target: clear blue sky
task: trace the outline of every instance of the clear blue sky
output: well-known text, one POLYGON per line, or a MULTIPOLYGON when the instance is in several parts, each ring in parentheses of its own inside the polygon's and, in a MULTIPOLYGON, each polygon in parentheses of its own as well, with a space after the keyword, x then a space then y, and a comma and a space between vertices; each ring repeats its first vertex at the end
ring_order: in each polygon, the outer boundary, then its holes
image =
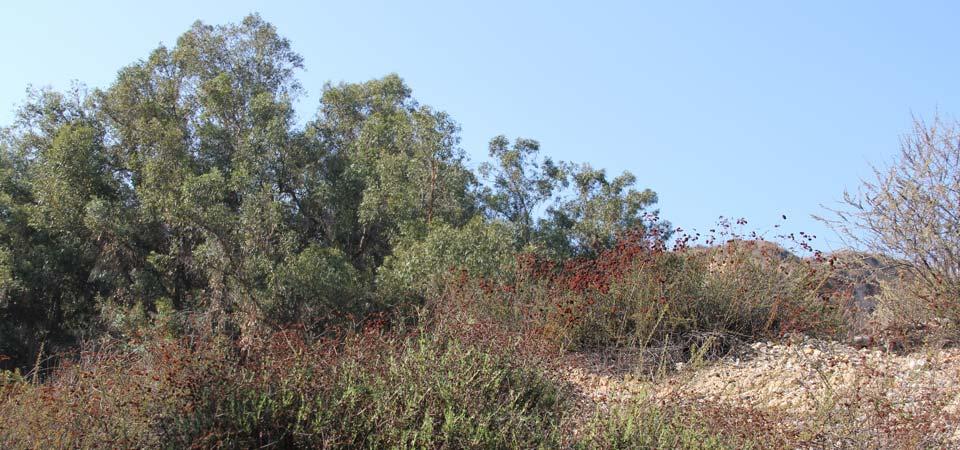
POLYGON ((912 114, 929 118, 936 111, 951 119, 960 111, 957 3, 947 2, 807 1, 705 2, 406 2, 318 1, 309 6, 279 1, 262 2, 120 1, 59 2, 8 0, 0 5, 0 40, 3 46, 3 68, 0 72, 0 124, 9 124, 28 84, 66 87, 74 79, 95 87, 107 87, 120 67, 144 57, 161 42, 170 44, 197 19, 214 24, 238 21, 254 10, 273 23, 305 58, 307 70, 299 75, 309 94, 297 106, 302 120, 312 117, 324 81, 362 81, 394 72, 404 77, 420 101, 448 112, 462 125, 463 146, 475 164, 486 156, 486 142, 497 133, 539 139, 545 152, 559 159, 588 162, 613 173, 630 169, 642 184, 659 192, 662 215, 683 228, 708 229, 719 215, 749 218, 751 228, 768 231, 786 213, 786 228, 827 237, 831 234, 811 218, 870 173, 868 164, 889 161, 897 150, 898 136, 909 129, 912 114))

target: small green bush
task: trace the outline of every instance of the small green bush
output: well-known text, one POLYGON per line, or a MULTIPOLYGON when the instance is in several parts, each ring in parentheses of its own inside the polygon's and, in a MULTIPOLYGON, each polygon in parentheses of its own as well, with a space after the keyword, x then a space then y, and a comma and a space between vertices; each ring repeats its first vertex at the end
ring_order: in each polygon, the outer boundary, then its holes
POLYGON ((375 370, 352 364, 345 366, 336 379, 339 383, 327 397, 314 401, 313 435, 334 437, 336 446, 375 448, 518 448, 553 447, 557 445, 561 402, 559 390, 534 370, 516 366, 504 357, 453 341, 443 342, 429 335, 406 340, 399 351, 374 364, 375 370))
POLYGON ((514 232, 509 225, 501 222, 487 221, 478 216, 460 229, 444 223, 435 224, 428 227, 408 227, 396 243, 393 254, 387 258, 378 272, 378 291, 385 297, 410 296, 436 296, 445 284, 454 280, 456 274, 463 272, 474 277, 489 277, 496 278, 511 271, 514 255, 512 236, 514 232))
POLYGON ((298 254, 292 256, 271 274, 269 286, 270 294, 262 306, 268 320, 277 323, 302 323, 311 324, 329 320, 332 315, 359 314, 364 312, 362 291, 358 272, 340 250, 312 245, 298 254))

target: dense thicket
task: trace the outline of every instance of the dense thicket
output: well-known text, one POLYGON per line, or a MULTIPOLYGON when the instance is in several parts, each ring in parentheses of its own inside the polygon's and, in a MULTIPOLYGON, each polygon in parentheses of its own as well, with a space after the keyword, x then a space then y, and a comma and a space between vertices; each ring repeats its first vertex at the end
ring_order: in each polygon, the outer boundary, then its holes
POLYGON ((315 326, 416 300, 452 267, 485 275, 511 263, 514 250, 538 251, 558 257, 597 254, 625 229, 642 226, 645 212, 657 200, 654 192, 633 190, 635 178, 628 173, 610 180, 602 170, 541 158, 537 141, 496 137, 490 143, 491 160, 478 175, 467 169, 456 122, 445 113, 418 103, 403 80, 395 75, 357 84, 325 85, 316 117, 299 126, 292 107, 303 89, 295 77, 304 61, 272 26, 254 14, 236 25, 212 26, 198 22, 169 48, 162 46, 119 72, 113 84, 103 89, 33 90, 0 140, 0 353, 17 366, 33 360, 45 345, 48 351, 104 331, 123 332, 121 324, 187 308, 209 312, 215 327, 233 336, 244 331, 232 318, 237 310, 252 313, 269 325, 295 321, 315 326))

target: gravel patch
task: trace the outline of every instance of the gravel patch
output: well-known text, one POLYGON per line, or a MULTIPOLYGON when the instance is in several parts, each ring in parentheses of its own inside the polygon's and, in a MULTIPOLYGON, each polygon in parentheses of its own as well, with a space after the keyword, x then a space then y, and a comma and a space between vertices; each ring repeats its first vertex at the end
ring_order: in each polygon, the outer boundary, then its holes
POLYGON ((840 343, 813 340, 790 344, 762 342, 752 344, 749 350, 735 357, 730 357, 690 374, 679 384, 670 383, 660 389, 659 395, 670 396, 679 392, 699 394, 716 401, 730 402, 743 406, 785 410, 802 414, 815 412, 825 401, 858 399, 857 394, 878 393, 899 407, 921 409, 935 406, 932 402, 949 398, 943 412, 953 414, 960 412, 960 354, 956 349, 932 351, 901 355, 873 349, 856 349, 840 343))
POLYGON ((731 356, 697 367, 678 363, 671 374, 652 381, 647 377, 636 376, 636 358, 613 359, 597 355, 571 355, 560 364, 562 377, 580 394, 582 407, 607 408, 618 403, 636 399, 646 399, 668 404, 683 399, 767 412, 786 418, 793 429, 815 429, 819 432, 839 436, 864 431, 868 442, 879 442, 877 436, 903 434, 924 442, 949 442, 960 447, 960 349, 935 349, 899 354, 873 349, 858 349, 842 343, 803 338, 795 338, 784 342, 758 342, 743 348, 731 356))

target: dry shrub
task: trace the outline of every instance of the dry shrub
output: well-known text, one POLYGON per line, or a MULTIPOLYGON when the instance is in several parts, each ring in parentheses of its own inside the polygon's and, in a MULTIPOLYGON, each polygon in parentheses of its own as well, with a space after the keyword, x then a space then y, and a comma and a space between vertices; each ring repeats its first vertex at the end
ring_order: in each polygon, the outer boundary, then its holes
MULTIPOLYGON (((955 398, 946 393, 917 387, 918 392, 915 398, 908 399, 891 396, 891 386, 904 380, 898 380, 892 375, 868 368, 859 375, 858 383, 849 389, 837 390, 821 398, 814 412, 799 413, 791 411, 765 412, 755 411, 769 418, 768 428, 779 430, 784 439, 782 448, 869 448, 892 449, 937 448, 954 448, 957 443, 955 435, 959 418, 955 412, 947 412, 946 408, 955 398)), ((730 417, 729 412, 715 411, 711 413, 714 423, 722 423, 730 417)))
POLYGON ((646 403, 640 402, 622 406, 598 415, 588 423, 587 427, 575 448, 592 449, 624 449, 628 448, 645 449, 718 449, 750 448, 742 445, 735 446, 725 441, 721 435, 712 432, 695 421, 692 416, 678 414, 670 409, 658 408, 646 403))
POLYGON ((706 448, 805 449, 810 448, 873 449, 955 448, 957 441, 954 435, 958 418, 956 413, 946 413, 943 408, 953 399, 931 391, 916 403, 888 397, 886 386, 894 382, 888 374, 865 374, 862 384, 853 391, 822 398, 816 410, 802 412, 746 406, 699 395, 682 394, 655 400, 641 397, 593 419, 587 440, 618 444, 594 446, 605 448, 706 448))
POLYGON ((921 399, 906 400, 889 397, 887 386, 896 382, 890 375, 875 373, 866 377, 854 391, 845 393, 841 396, 825 398, 814 416, 783 420, 784 427, 791 426, 796 434, 794 446, 804 445, 808 447, 909 449, 920 448, 954 448, 958 442, 953 438, 958 422, 958 415, 945 412, 944 408, 952 399, 939 392, 924 392, 921 399))
POLYGON ((773 338, 789 332, 804 332, 833 336, 842 326, 840 304, 822 289, 831 267, 818 260, 782 260, 782 252, 767 252, 780 248, 764 242, 746 241, 706 249, 676 248, 669 251, 662 242, 638 232, 624 237, 615 247, 593 259, 570 260, 561 264, 524 254, 517 265, 519 271, 509 280, 472 279, 464 276, 431 305, 439 323, 449 327, 486 326, 515 333, 539 348, 568 349, 594 349, 616 347, 679 347, 686 355, 694 347, 710 346, 712 352, 722 352, 735 341, 773 338))
POLYGON ((665 401, 643 397, 615 406, 610 411, 598 413, 588 424, 585 432, 579 443, 582 448, 702 449, 782 449, 805 448, 798 432, 784 422, 784 417, 773 413, 701 399, 678 397, 665 401))
POLYGON ((155 335, 135 345, 116 342, 93 352, 82 352, 72 364, 64 364, 47 382, 39 384, 6 376, 0 390, 0 443, 5 448, 108 447, 112 448, 265 447, 377 448, 387 446, 443 448, 502 448, 552 446, 558 441, 559 418, 564 393, 533 368, 522 367, 506 350, 496 353, 433 334, 415 333, 400 336, 372 327, 363 332, 328 339, 310 340, 298 329, 265 334, 254 339, 242 350, 204 334, 174 340, 155 335))
POLYGON ((931 124, 915 119, 912 132, 901 137, 899 157, 887 167, 874 168, 874 177, 863 182, 858 193, 844 193, 844 208, 833 211, 836 217, 824 219, 852 244, 869 252, 896 258, 910 276, 910 282, 900 292, 900 298, 886 300, 914 304, 899 309, 913 312, 908 321, 921 322, 935 318, 948 320, 955 325, 960 321, 960 242, 960 218, 957 207, 960 202, 960 130, 957 122, 946 122, 936 118, 931 124))
POLYGON ((917 289, 916 284, 907 280, 897 279, 883 282, 878 296, 876 310, 871 318, 868 336, 870 343, 881 346, 888 350, 906 351, 922 347, 941 348, 956 345, 960 336, 960 323, 942 317, 916 296, 917 289))

